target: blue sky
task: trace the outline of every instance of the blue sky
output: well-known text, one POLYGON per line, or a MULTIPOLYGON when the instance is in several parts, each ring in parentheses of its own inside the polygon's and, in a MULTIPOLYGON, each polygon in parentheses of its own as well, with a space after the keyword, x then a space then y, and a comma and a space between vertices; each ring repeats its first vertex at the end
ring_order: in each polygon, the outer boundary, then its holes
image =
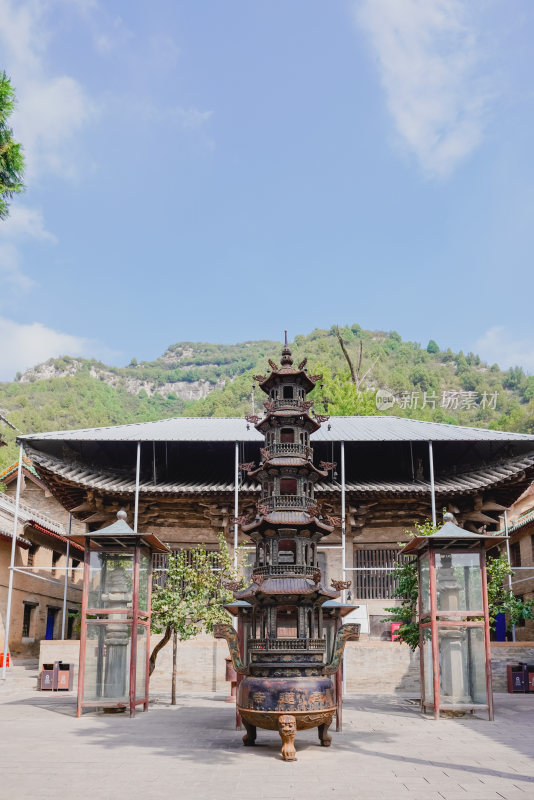
POLYGON ((9 380, 17 371, 58 354, 94 356, 115 364, 158 357, 169 344, 182 340, 231 342, 309 332, 314 328, 356 322, 366 328, 392 330, 424 344, 432 337, 443 347, 475 351, 505 367, 518 363, 534 373, 532 308, 534 235, 533 76, 534 8, 529 0, 254 0, 127 0, 0 0, 0 62, 17 88, 18 108, 12 124, 28 155, 27 192, 13 202, 10 220, 0 223, 0 377, 9 380))

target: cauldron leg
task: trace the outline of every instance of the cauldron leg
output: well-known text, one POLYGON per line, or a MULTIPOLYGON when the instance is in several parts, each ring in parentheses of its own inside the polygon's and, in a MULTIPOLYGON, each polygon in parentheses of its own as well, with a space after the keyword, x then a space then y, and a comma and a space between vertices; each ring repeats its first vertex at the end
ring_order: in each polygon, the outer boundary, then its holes
POLYGON ((246 722, 243 719, 243 723, 246 729, 246 733, 243 737, 243 742, 245 746, 251 746, 255 745, 256 737, 257 735, 256 730, 257 732, 256 726, 246 722))
POLYGON ((294 746, 294 742, 297 728, 296 719, 293 715, 285 714, 278 717, 278 728, 282 741, 282 745, 281 754, 284 761, 296 761, 296 751, 294 746))
POLYGON ((323 723, 318 726, 318 733, 320 741, 321 746, 325 747, 329 747, 331 744, 332 738, 328 731, 330 723, 323 723))

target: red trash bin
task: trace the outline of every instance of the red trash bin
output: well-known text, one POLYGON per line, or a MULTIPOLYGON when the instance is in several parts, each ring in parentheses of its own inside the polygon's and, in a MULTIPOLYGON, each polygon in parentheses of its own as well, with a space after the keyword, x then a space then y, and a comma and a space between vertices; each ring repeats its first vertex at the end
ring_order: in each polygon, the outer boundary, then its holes
POLYGON ((400 639, 400 637, 398 632, 403 623, 400 622, 392 622, 391 625, 391 641, 396 641, 400 639))
POLYGON ((67 663, 59 662, 57 672, 57 690, 61 690, 68 691, 72 690, 73 678, 73 674, 72 665, 67 663))

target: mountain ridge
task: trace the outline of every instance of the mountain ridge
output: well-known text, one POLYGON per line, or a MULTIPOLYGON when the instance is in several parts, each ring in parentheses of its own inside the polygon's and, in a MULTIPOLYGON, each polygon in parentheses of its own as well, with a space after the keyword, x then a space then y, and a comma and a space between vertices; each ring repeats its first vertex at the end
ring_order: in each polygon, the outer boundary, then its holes
MULTIPOLYGON (((16 376, 16 381, 0 383, 0 411, 24 433, 139 422, 177 416, 240 416, 262 405, 257 391, 253 393, 254 373, 265 371, 267 358, 278 359, 283 344, 269 340, 248 341, 231 345, 220 345, 204 342, 177 342, 152 362, 132 360, 125 367, 113 367, 96 360, 66 356, 51 359, 16 376)), ((502 371, 496 364, 488 365, 475 354, 443 350, 431 339, 426 348, 415 342, 404 341, 396 331, 368 331, 355 324, 296 335, 291 345, 295 363, 306 357, 311 371, 325 374, 314 394, 317 410, 333 414, 389 414, 433 421, 534 433, 534 377, 527 377, 520 367, 502 371), (380 391, 392 405, 380 409, 376 392, 380 391), (358 387, 351 378, 350 363, 358 387)), ((15 432, 3 425, 0 431, 9 446, 0 448, 0 470, 16 458, 15 432)))

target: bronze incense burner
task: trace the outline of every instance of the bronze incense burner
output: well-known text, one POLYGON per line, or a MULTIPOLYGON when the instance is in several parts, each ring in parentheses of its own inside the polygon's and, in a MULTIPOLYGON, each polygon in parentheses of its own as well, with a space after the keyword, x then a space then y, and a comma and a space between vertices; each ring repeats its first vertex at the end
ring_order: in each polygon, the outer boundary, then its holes
POLYGON ((261 388, 268 396, 265 417, 254 419, 255 427, 266 437, 259 468, 249 464, 248 476, 261 482, 262 493, 255 518, 239 519, 242 530, 257 547, 251 585, 234 593, 235 602, 226 607, 237 616, 241 637, 231 625, 217 625, 214 636, 227 639, 235 671, 241 676, 237 696, 237 708, 246 729, 244 745, 254 745, 258 727, 278 731, 282 739, 282 758, 288 762, 296 759, 294 741, 297 730, 317 727, 321 746, 330 746, 331 740, 328 730, 341 699, 332 679, 339 669, 346 640, 359 637, 359 624, 339 624, 342 607, 336 600, 347 583, 332 580, 333 588, 324 587, 318 565, 317 548, 322 539, 332 533, 339 520, 323 517, 314 499, 314 483, 329 473, 314 466, 310 437, 324 419, 310 416, 311 402, 305 399, 321 376, 308 376, 304 361, 295 369, 286 338, 280 366, 270 362, 273 371, 267 376, 256 376, 261 388))

